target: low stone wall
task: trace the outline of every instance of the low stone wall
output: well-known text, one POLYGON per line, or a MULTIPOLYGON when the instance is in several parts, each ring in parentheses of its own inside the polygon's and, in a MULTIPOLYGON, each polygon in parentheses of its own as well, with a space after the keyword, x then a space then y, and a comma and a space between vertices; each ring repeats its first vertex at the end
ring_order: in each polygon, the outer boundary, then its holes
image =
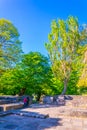
POLYGON ((21 103, 16 103, 6 104, 0 105, 1 112, 2 111, 6 111, 11 110, 18 109, 23 107, 23 102, 19 102, 21 103))
POLYGON ((20 97, 18 96, 0 96, 0 105, 5 104, 14 103, 19 102, 20 97))
MULTIPOLYGON (((0 96, 0 105, 5 104, 15 103, 19 102, 23 102, 24 97, 26 97, 26 95, 22 96, 0 96)), ((29 104, 33 103, 32 102, 32 97, 31 96, 27 96, 29 97, 29 104)))
POLYGON ((60 95, 56 95, 54 96, 47 96, 43 97, 43 103, 46 104, 50 104, 63 105, 75 107, 83 107, 87 108, 87 96, 73 95, 63 95, 65 96, 60 95))
MULTIPOLYGON (((23 102, 24 97, 26 96, 27 97, 26 95, 22 96, 0 96, 0 111, 5 111, 15 109, 22 108, 24 103, 23 102)), ((27 96, 29 97, 29 106, 32 102, 32 100, 31 96, 27 96)))
POLYGON ((44 104, 48 104, 61 105, 65 105, 65 101, 64 96, 58 95, 54 96, 47 96, 43 97, 43 102, 44 104))

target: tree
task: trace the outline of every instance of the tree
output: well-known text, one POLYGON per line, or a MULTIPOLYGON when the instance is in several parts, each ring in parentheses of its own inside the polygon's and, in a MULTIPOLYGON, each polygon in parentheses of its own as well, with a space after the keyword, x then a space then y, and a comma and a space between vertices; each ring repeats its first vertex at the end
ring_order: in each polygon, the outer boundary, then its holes
POLYGON ((52 75, 49 62, 47 57, 46 57, 40 53, 38 52, 30 52, 29 54, 25 54, 24 56, 21 64, 22 66, 21 68, 23 69, 25 74, 25 79, 24 77, 25 83, 24 81, 25 85, 23 86, 27 89, 25 89, 26 93, 31 93, 36 95, 37 96, 37 100, 39 100, 41 95, 44 94, 48 94, 51 89, 50 87, 52 83, 51 82, 51 73, 52 75))
POLYGON ((19 34, 17 30, 11 22, 5 19, 0 19, 0 71, 1 73, 6 69, 13 67, 15 64, 16 63, 20 60, 21 55, 22 51, 21 47, 21 43, 19 39, 19 34))
POLYGON ((64 86, 64 88, 62 92, 62 94, 65 94, 67 90, 67 88, 71 75, 73 72, 74 71, 78 73, 78 71, 81 67, 82 66, 81 64, 85 48, 85 47, 87 43, 87 32, 86 28, 81 28, 78 23, 78 19, 75 17, 70 16, 66 21, 62 20, 59 19, 57 23, 55 20, 54 20, 51 25, 51 32, 48 36, 49 42, 45 44, 45 46, 49 54, 50 60, 51 60, 52 70, 56 79, 58 79, 63 82, 64 86))
POLYGON ((49 63, 48 58, 38 52, 31 52, 28 54, 24 54, 21 62, 14 68, 6 71, 1 77, 0 81, 1 83, 0 92, 6 94, 11 94, 13 95, 17 94, 22 95, 26 94, 30 95, 34 94, 39 102, 40 96, 44 94, 48 94, 52 92, 52 87, 51 89, 52 83, 51 79, 52 75, 52 72, 50 68, 50 64, 49 63))

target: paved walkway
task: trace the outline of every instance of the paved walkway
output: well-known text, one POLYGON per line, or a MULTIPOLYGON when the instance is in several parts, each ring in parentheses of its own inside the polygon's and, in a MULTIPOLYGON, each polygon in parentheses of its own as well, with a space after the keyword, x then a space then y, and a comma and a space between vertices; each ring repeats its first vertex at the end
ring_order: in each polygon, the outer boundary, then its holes
POLYGON ((72 117, 64 115, 64 109, 66 111, 71 110, 69 109, 65 106, 57 107, 58 106, 52 107, 54 106, 50 106, 44 105, 46 106, 41 107, 43 106, 32 106, 32 108, 28 108, 19 110, 21 112, 19 113, 26 112, 32 112, 40 114, 49 114, 49 118, 43 119, 31 117, 23 116, 21 114, 19 115, 14 114, 5 116, 4 117, 0 117, 0 130, 87 130, 87 118, 82 118, 72 117), (63 114, 61 114, 62 112, 63 114))

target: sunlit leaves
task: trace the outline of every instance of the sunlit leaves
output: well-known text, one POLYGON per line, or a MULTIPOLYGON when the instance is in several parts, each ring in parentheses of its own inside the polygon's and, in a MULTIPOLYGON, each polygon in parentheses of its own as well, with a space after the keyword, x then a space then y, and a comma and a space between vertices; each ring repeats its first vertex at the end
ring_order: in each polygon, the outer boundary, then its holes
POLYGON ((19 39, 19 34, 17 30, 13 24, 9 21, 4 19, 0 19, 0 68, 5 69, 10 68, 8 67, 13 67, 15 64, 16 63, 20 60, 21 55, 22 51, 21 47, 21 43, 19 39))
POLYGON ((87 33, 85 28, 80 29, 79 25, 78 20, 76 17, 70 16, 67 20, 63 21, 65 20, 60 19, 57 21, 54 20, 51 25, 51 31, 48 36, 49 42, 45 44, 46 48, 48 51, 49 55, 52 65, 52 70, 54 74, 55 77, 59 79, 64 83, 64 80, 66 85, 65 87, 69 86, 68 85, 69 80, 72 73, 77 70, 79 71, 80 69, 83 65, 81 65, 83 58, 82 54, 83 55, 85 50, 84 47, 86 43, 87 39, 87 33))

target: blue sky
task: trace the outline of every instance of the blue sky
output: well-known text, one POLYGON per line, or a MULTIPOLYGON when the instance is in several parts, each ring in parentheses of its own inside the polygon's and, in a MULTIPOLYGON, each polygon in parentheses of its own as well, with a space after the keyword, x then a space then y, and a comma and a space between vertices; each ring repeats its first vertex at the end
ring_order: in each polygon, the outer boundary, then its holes
POLYGON ((48 41, 48 34, 50 31, 50 25, 52 20, 55 19, 61 18, 65 20, 70 15, 77 16, 80 24, 87 23, 87 0, 0 0, 0 18, 4 18, 10 20, 17 28, 20 34, 20 39, 22 42, 22 48, 25 54, 31 51, 38 51, 45 55, 47 55, 47 52, 44 46, 44 43, 48 41))

